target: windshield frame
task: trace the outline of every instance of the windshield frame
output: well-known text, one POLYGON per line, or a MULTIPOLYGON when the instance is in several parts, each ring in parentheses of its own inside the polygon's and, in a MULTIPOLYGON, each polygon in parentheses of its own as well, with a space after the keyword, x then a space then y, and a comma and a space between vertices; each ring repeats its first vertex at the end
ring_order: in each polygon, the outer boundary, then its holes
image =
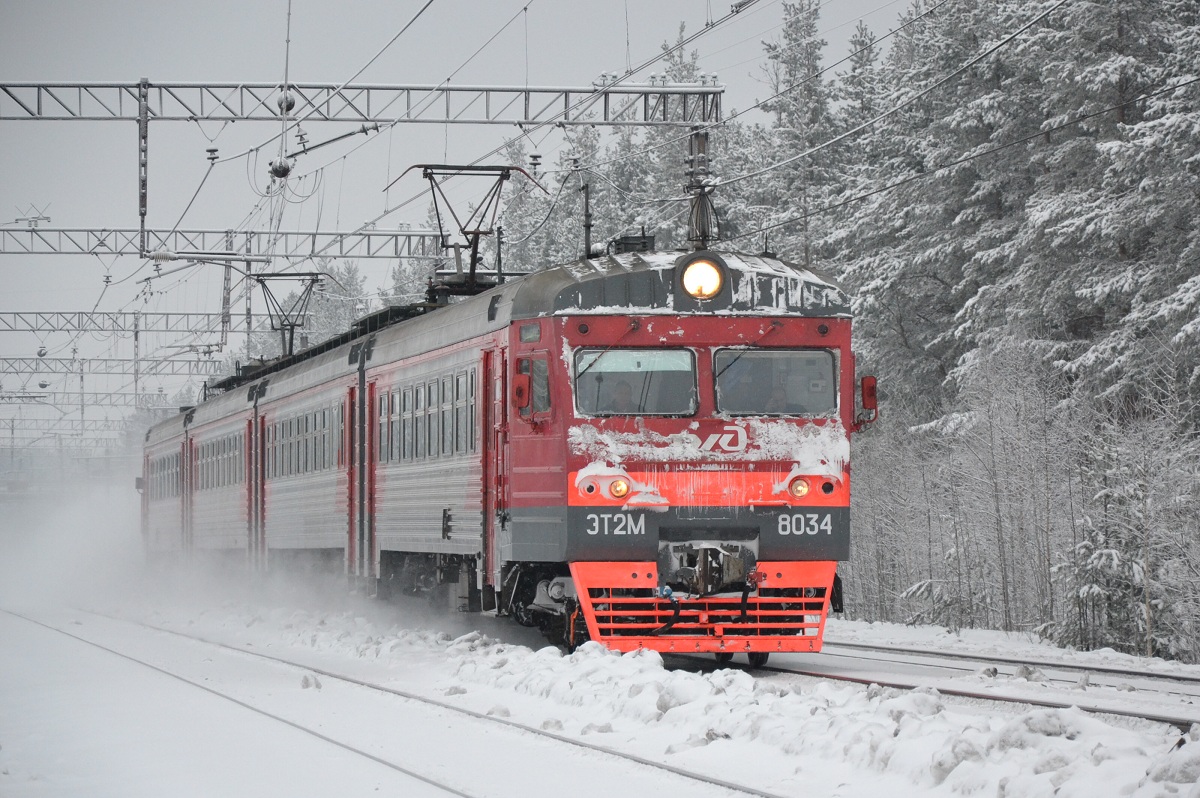
MULTIPOLYGON (((732 417, 778 417, 823 418, 836 416, 840 411, 840 350, 835 347, 788 346, 784 347, 719 347, 712 350, 713 381, 712 385, 715 414, 732 417), (832 403, 820 410, 787 409, 769 410, 766 406, 772 399, 770 382, 756 381, 754 385, 756 395, 765 397, 763 407, 751 409, 745 407, 730 409, 724 405, 733 404, 728 397, 722 398, 722 377, 735 363, 744 362, 744 369, 752 366, 754 355, 821 354, 829 358, 829 370, 820 377, 829 379, 830 385, 818 393, 828 396, 832 403), (722 355, 733 355, 729 362, 721 364, 722 355), (746 358, 751 358, 750 362, 745 362, 746 358)), ((798 392, 793 385, 787 390, 794 398, 798 392)), ((819 392, 807 391, 811 395, 819 392)), ((788 386, 775 386, 782 389, 788 386)), ((724 389, 729 391, 732 386, 724 389)))
MULTIPOLYGON (((698 357, 695 349, 688 347, 629 347, 625 348, 579 347, 572 354, 571 394, 576 415, 584 417, 627 417, 642 416, 665 417, 692 417, 699 411, 699 388, 698 357), (583 407, 579 381, 582 376, 595 373, 592 369, 607 356, 619 353, 645 353, 649 355, 661 355, 665 353, 686 353, 689 363, 689 369, 679 369, 679 373, 690 372, 690 379, 688 383, 689 405, 687 409, 659 412, 643 409, 626 412, 611 410, 601 410, 597 400, 596 407, 591 409, 583 407), (581 364, 583 357, 595 355, 587 364, 581 364)), ((648 370, 644 374, 673 372, 648 370)), ((598 384, 604 382, 602 377, 591 382, 598 384)))

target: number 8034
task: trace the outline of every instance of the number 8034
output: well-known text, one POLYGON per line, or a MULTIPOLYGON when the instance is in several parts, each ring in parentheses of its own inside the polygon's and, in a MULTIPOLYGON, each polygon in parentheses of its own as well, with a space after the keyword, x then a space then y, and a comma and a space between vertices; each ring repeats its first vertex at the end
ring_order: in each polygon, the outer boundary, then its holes
POLYGON ((781 535, 803 535, 832 534, 832 516, 827 513, 800 513, 798 514, 783 514, 778 517, 777 533, 781 535))

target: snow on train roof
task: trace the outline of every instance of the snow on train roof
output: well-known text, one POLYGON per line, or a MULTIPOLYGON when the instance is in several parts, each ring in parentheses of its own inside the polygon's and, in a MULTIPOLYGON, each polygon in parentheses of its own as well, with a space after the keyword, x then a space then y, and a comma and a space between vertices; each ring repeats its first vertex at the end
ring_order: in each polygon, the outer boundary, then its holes
POLYGON ((179 424, 205 423, 223 412, 224 402, 247 403, 270 382, 270 395, 289 390, 289 383, 309 383, 317 372, 329 378, 350 373, 356 368, 353 352, 359 341, 369 339, 387 356, 397 358, 412 355, 435 345, 444 346, 501 328, 516 320, 568 314, 630 314, 793 315, 815 317, 850 317, 849 297, 835 283, 811 270, 771 257, 732 252, 671 252, 620 253, 582 260, 530 273, 510 275, 510 282, 470 299, 373 329, 358 329, 242 378, 231 378, 216 386, 217 390, 233 392, 250 386, 250 394, 201 403, 195 411, 156 425, 146 439, 150 442, 177 434, 179 424), (716 256, 728 266, 729 288, 713 300, 698 302, 676 288, 678 266, 687 258, 716 256))
POLYGON ((611 255, 582 260, 528 276, 513 299, 512 318, 522 318, 567 313, 649 313, 783 314, 811 316, 850 316, 849 297, 836 284, 815 272, 776 258, 732 252, 651 252, 611 255), (716 256, 727 265, 729 276, 728 290, 712 300, 700 303, 676 289, 676 267, 688 258, 716 256))

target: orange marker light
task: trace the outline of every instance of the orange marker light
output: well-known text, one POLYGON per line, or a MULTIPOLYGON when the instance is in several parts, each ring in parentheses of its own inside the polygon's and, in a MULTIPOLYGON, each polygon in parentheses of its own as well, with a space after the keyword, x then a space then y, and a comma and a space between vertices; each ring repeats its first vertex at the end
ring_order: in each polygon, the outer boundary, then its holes
POLYGON ((795 477, 788 486, 788 490, 791 496, 795 498, 803 498, 809 493, 810 487, 808 481, 803 477, 795 477))

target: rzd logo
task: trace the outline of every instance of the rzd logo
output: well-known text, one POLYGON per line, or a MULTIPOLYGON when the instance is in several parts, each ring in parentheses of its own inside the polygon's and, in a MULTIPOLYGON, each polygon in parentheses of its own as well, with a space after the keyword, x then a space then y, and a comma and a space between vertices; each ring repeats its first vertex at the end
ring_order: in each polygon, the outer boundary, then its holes
POLYGON ((740 452, 745 450, 747 446, 747 437, 744 429, 740 426, 728 425, 723 428, 724 432, 710 434, 703 442, 700 447, 702 451, 711 451, 718 449, 727 452, 740 452))

